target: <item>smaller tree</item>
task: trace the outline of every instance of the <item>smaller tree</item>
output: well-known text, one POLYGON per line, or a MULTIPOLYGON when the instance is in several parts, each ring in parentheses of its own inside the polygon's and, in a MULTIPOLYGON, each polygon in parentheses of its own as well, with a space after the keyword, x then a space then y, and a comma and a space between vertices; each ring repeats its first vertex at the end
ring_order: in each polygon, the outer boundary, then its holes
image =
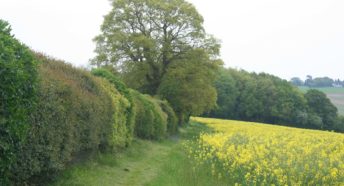
POLYGON ((206 52, 200 49, 197 50, 190 51, 182 58, 172 63, 163 79, 158 92, 163 98, 168 100, 171 104, 178 116, 179 124, 186 122, 191 115, 199 115, 206 111, 208 111, 215 106, 217 94, 216 93, 216 89, 212 86, 215 79, 215 71, 219 61, 209 61, 209 57, 206 52))
POLYGON ((313 87, 314 86, 313 77, 311 75, 307 75, 304 85, 309 87, 313 87))
POLYGON ((340 132, 344 132, 344 116, 338 116, 336 122, 335 126, 334 127, 335 130, 340 132))
POLYGON ((313 79, 314 87, 332 87, 334 82, 334 80, 328 77, 317 77, 319 78, 315 78, 313 79))
POLYGON ((298 77, 293 77, 292 79, 291 77, 290 83, 296 86, 303 86, 304 84, 304 82, 298 77))
POLYGON ((335 124, 337 116, 337 109, 326 96, 326 94, 320 91, 314 89, 310 89, 305 95, 305 99, 306 98, 309 109, 310 109, 311 113, 318 115, 322 120, 322 126, 319 127, 322 129, 332 129, 335 124))

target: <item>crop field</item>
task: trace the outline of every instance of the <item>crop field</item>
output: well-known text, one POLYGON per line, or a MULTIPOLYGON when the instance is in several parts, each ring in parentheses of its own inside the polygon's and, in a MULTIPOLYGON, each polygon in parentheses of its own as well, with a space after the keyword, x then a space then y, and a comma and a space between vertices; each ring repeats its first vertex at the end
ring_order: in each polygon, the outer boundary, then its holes
MULTIPOLYGON (((324 92, 335 106, 338 108, 338 112, 340 115, 344 115, 344 88, 340 88, 328 87, 326 88, 313 88, 315 89, 324 92)), ((305 92, 311 88, 305 87, 299 87, 301 91, 305 92)))
POLYGON ((189 141, 184 144, 189 156, 194 162, 193 170, 202 169, 207 169, 214 178, 231 185, 339 185, 344 185, 344 135, 339 133, 300 129, 247 122, 215 119, 199 118, 193 118, 193 121, 203 123, 214 130, 214 132, 200 134, 199 139, 189 141))

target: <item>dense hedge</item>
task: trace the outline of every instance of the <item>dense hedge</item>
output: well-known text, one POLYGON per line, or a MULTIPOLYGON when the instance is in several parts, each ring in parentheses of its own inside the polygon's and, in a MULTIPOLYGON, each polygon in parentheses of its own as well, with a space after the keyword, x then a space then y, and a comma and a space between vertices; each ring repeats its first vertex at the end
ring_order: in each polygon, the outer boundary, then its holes
POLYGON ((104 78, 114 85, 117 90, 127 99, 129 103, 128 104, 125 108, 126 108, 125 112, 127 129, 128 129, 127 136, 127 141, 129 142, 133 139, 134 133, 135 119, 134 104, 133 99, 131 95, 129 90, 123 82, 112 73, 106 69, 98 68, 99 69, 94 69, 91 71, 93 75, 104 78))
POLYGON ((12 170, 13 180, 22 183, 30 179, 30 182, 36 182, 33 179, 39 176, 39 178, 45 177, 64 168, 69 161, 76 157, 79 153, 92 152, 100 150, 111 150, 126 146, 129 142, 128 134, 126 111, 129 106, 128 100, 117 91, 112 84, 103 79, 92 76, 89 72, 73 68, 72 66, 59 61, 47 58, 41 55, 37 55, 42 63, 39 69, 39 78, 37 108, 31 111, 30 126, 27 137, 26 142, 22 147, 17 161, 12 170))
POLYGON ((86 154, 102 151, 113 151, 128 146, 135 136, 146 139, 154 139, 159 140, 165 137, 167 133, 172 134, 177 131, 177 121, 175 113, 168 103, 152 97, 127 88, 118 78, 108 71, 103 69, 92 70, 92 74, 85 70, 77 69, 61 61, 47 57, 42 54, 34 53, 14 39, 10 34, 10 29, 7 23, 0 20, 0 129, 0 185, 28 185, 35 184, 42 185, 46 183, 43 179, 49 179, 57 172, 63 169, 73 160, 77 160, 86 154))
MULTIPOLYGON (((120 79, 108 70, 102 68, 92 69, 92 74, 96 76, 102 77, 106 79, 115 85, 116 89, 130 101, 130 106, 127 111, 128 120, 130 121, 128 124, 128 128, 134 127, 137 122, 139 126, 136 126, 136 135, 139 137, 151 139, 161 139, 158 137, 147 137, 153 134, 154 126, 149 126, 154 124, 154 122, 152 123, 137 121, 141 117, 137 115, 137 119, 135 123, 136 112, 137 112, 142 110, 139 107, 143 104, 145 104, 141 102, 147 102, 147 100, 143 98, 145 101, 137 102, 136 111, 134 111, 135 103, 133 97, 138 92, 130 91, 127 87, 120 79), (147 128, 140 128, 140 124, 143 124, 147 128), (135 119, 132 121, 130 120, 135 119)), ((154 104, 153 108, 157 111, 154 117, 158 117, 156 120, 159 121, 161 120, 159 118, 162 113, 161 110, 167 115, 167 129, 160 127, 166 124, 160 125, 156 124, 156 129, 159 129, 162 133, 166 133, 166 129, 169 134, 173 134, 177 132, 178 128, 178 120, 174 111, 170 105, 167 101, 163 101, 149 97, 150 96, 144 96, 154 104)), ((146 105, 151 105, 150 103, 146 105)), ((141 112, 144 113, 145 111, 141 112)), ((134 129, 131 130, 134 131, 134 129)), ((137 113, 140 114, 142 113, 137 113)), ((155 118, 150 118, 153 119, 155 118)))
POLYGON ((167 114, 167 131, 169 135, 174 134, 178 132, 178 119, 175 112, 174 111, 170 104, 166 101, 156 100, 159 104, 159 105, 163 111, 167 114))
POLYGON ((24 141, 25 137, 27 136, 29 113, 35 106, 35 92, 37 72, 36 71, 36 61, 28 48, 15 39, 11 34, 11 28, 7 22, 0 20, 0 185, 5 185, 9 182, 8 178, 12 177, 10 170, 13 169, 13 165, 16 160, 20 150, 20 147, 24 141))
POLYGON ((109 136, 109 143, 110 141, 109 147, 110 147, 114 150, 118 148, 119 147, 124 147, 130 144, 131 141, 133 137, 132 126, 132 122, 130 119, 130 115, 128 114, 128 110, 131 106, 130 102, 121 94, 116 90, 112 84, 111 84, 106 80, 101 80, 104 82, 100 83, 100 84, 103 89, 111 96, 111 102, 112 106, 111 110, 113 114, 113 117, 112 128, 108 128, 111 129, 111 136, 109 136))
MULTIPOLYGON (((49 179, 51 175, 65 168, 67 164, 81 154, 106 150, 115 150, 129 145, 135 135, 139 138, 160 140, 166 137, 167 133, 172 134, 177 131, 178 122, 175 113, 168 103, 126 88, 124 84, 108 71, 101 69, 95 70, 91 73, 104 78, 95 77, 86 71, 74 68, 70 65, 63 62, 49 58, 41 54, 36 54, 36 58, 40 63, 38 70, 38 79, 35 103, 36 107, 32 107, 26 121, 27 127, 26 134, 16 151, 11 152, 17 157, 12 161, 5 177, 13 183, 40 183, 43 177, 49 179)), ((1 153, 1 159, 9 156, 1 153)))
POLYGON ((101 69, 94 70, 93 74, 104 78, 95 77, 86 71, 74 68, 70 65, 63 62, 49 58, 41 54, 35 54, 40 64, 38 70, 38 82, 35 102, 36 107, 32 108, 27 121, 28 125, 24 141, 14 153, 17 158, 12 164, 6 177, 10 179, 12 183, 37 183, 59 171, 65 168, 68 163, 83 153, 96 152, 100 150, 115 150, 129 145, 135 135, 139 138, 161 140, 168 134, 177 132, 178 123, 174 111, 166 101, 162 101, 147 95, 143 95, 136 91, 127 89, 125 85, 109 72, 101 69))
POLYGON ((138 92, 134 90, 129 91, 133 97, 134 103, 134 107, 136 115, 135 122, 135 135, 141 138, 146 139, 153 139, 160 140, 166 136, 167 128, 167 114, 164 113, 159 105, 158 101, 154 98, 153 98, 148 95, 143 95, 138 92))

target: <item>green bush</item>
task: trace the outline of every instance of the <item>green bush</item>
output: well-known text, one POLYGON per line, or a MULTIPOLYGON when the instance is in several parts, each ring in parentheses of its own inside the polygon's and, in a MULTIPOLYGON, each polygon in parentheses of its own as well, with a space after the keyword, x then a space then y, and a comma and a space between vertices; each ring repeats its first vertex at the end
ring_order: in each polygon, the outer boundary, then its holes
POLYGON ((57 61, 38 54, 37 56, 42 62, 39 69, 39 79, 37 109, 32 110, 30 121, 30 127, 27 139, 19 154, 20 157, 14 166, 13 173, 17 182, 22 183, 26 181, 30 183, 41 182, 43 178, 47 178, 54 173, 64 168, 68 162, 78 158, 78 155, 93 152, 100 150, 111 150, 123 147, 128 143, 125 112, 129 104, 127 100, 106 80, 92 76, 89 72, 77 69, 61 61, 57 61))
POLYGON ((158 140, 162 139, 166 136, 167 126, 167 115, 163 111, 159 105, 158 101, 154 98, 153 98, 148 95, 143 95, 136 91, 130 90, 132 97, 133 95, 134 105, 134 109, 136 114, 135 123, 135 134, 139 137, 145 139, 153 139, 158 140))
POLYGON ((91 71, 93 75, 105 78, 106 79, 112 83, 116 88, 116 89, 127 97, 130 97, 130 95, 129 91, 124 83, 112 73, 108 70, 103 68, 99 68, 95 69, 91 69, 93 70, 91 71))
POLYGON ((334 128, 335 130, 340 132, 344 132, 344 116, 339 115, 336 120, 336 122, 334 128))
POLYGON ((313 89, 309 89, 311 90, 308 90, 304 96, 305 96, 310 112, 318 116, 319 116, 322 121, 322 123, 318 125, 315 126, 320 129, 332 130, 335 128, 337 117, 337 109, 326 95, 326 94, 318 90, 313 89))
POLYGON ((66 63, 47 57, 42 54, 34 53, 14 39, 10 32, 10 26, 5 22, 0 20, 0 159, 0 185, 16 185, 45 184, 44 179, 49 179, 57 172, 63 169, 72 161, 76 161, 86 154, 109 150, 113 151, 128 146, 133 138, 134 134, 142 138, 159 140, 165 137, 167 132, 174 133, 177 129, 177 120, 174 112, 168 103, 129 89, 115 76, 105 69, 97 69, 92 72, 95 76, 84 70, 77 69, 66 63))
POLYGON ((167 132, 170 134, 174 134, 178 132, 178 120, 176 114, 170 104, 166 101, 161 101, 157 100, 159 104, 159 105, 163 111, 167 114, 167 132))
POLYGON ((128 130, 127 133, 127 142, 131 142, 133 138, 134 134, 135 118, 134 106, 133 99, 129 91, 129 90, 124 83, 108 70, 100 68, 96 69, 93 69, 92 72, 93 75, 101 77, 107 79, 110 83, 114 85, 117 90, 128 100, 128 105, 124 107, 126 108, 125 113, 120 113, 125 115, 126 117, 126 125, 128 130))
POLYGON ((131 130, 128 129, 132 127, 130 126, 131 121, 129 121, 130 117, 128 117, 128 110, 131 106, 130 102, 122 95, 117 91, 113 85, 109 83, 106 79, 101 79, 102 81, 98 83, 101 85, 102 89, 106 91, 111 98, 113 118, 112 127, 112 131, 111 135, 108 140, 110 143, 109 147, 110 145, 114 150, 118 148, 122 148, 128 145, 132 140, 133 136, 131 130))
MULTIPOLYGON (((101 68, 97 68, 92 70, 92 74, 96 76, 102 77, 106 79, 115 85, 116 89, 129 100, 130 104, 130 106, 127 111, 127 115, 129 123, 127 126, 131 129, 135 125, 135 121, 134 102, 129 90, 123 82, 117 77, 112 73, 106 69, 101 68)), ((159 106, 166 115, 167 113, 167 132, 170 134, 176 133, 178 129, 178 121, 175 112, 167 101, 161 101, 157 99, 148 98, 155 104, 158 103, 159 106)), ((147 130, 153 130, 148 127, 147 130)), ((134 129, 130 130, 134 132, 134 129)))
POLYGON ((11 176, 12 178, 11 170, 16 159, 21 146, 26 136, 29 127, 28 122, 28 116, 35 105, 36 81, 37 74, 36 69, 36 61, 28 48, 22 44, 11 35, 11 29, 8 23, 0 19, 0 176, 0 185, 7 185, 11 176))

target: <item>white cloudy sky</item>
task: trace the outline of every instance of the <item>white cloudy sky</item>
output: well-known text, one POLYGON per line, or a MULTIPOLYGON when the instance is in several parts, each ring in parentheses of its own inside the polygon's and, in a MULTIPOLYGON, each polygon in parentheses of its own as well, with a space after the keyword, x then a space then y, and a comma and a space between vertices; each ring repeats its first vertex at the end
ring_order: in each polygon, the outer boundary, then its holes
MULTIPOLYGON (((287 79, 293 76, 298 76, 303 78, 308 74, 315 76, 327 76, 344 79, 344 1, 339 0, 203 0, 188 0, 193 3, 205 19, 205 29, 223 42, 221 55, 227 66, 250 71, 271 73, 287 79)), ((89 60, 93 55, 94 44, 91 39, 99 33, 99 27, 102 22, 103 17, 111 8, 108 0, 0 0, 0 18, 10 22, 16 37, 34 49, 67 61, 79 66, 87 66, 89 60)))

